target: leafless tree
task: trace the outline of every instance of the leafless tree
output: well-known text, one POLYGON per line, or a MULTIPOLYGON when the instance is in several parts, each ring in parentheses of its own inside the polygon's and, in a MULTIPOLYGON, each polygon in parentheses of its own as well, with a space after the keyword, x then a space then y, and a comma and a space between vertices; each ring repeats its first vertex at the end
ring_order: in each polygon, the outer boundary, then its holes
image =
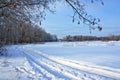
MULTIPOLYGON (((58 1, 63 1, 61 0, 0 0, 0 15, 1 25, 5 25, 6 20, 8 23, 8 21, 12 23, 17 23, 18 20, 18 22, 21 21, 27 21, 29 17, 30 19, 31 15, 33 15, 34 12, 31 11, 35 10, 40 13, 38 14, 36 14, 36 18, 39 18, 40 22, 41 25, 41 21, 44 20, 46 15, 45 12, 47 10, 51 12, 53 12, 51 8, 50 4, 53 4, 58 1)), ((102 29, 99 25, 100 19, 91 17, 91 15, 88 15, 84 8, 85 4, 80 1, 82 0, 62 0, 66 3, 72 8, 74 13, 73 16, 72 21, 75 22, 73 21, 77 20, 79 25, 81 21, 82 22, 83 22, 89 25, 90 28, 94 29, 96 28, 92 26, 95 26, 97 25, 97 27, 99 30, 103 30, 102 29)), ((87 0, 90 1, 93 3, 95 1, 99 1, 103 4, 102 0, 87 0)))

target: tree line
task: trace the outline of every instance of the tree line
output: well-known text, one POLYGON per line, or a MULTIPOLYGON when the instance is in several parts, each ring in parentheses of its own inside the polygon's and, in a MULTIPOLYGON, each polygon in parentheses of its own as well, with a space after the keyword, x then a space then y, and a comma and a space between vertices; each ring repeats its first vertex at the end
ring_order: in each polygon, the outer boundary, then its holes
POLYGON ((45 30, 38 26, 33 24, 34 23, 28 22, 19 22, 18 25, 14 26, 11 25, 0 27, 0 42, 4 44, 13 44, 22 43, 26 43, 41 42, 52 41, 56 41, 57 39, 56 35, 51 35, 51 34, 46 32, 45 30))
POLYGON ((64 37, 60 40, 65 41, 99 41, 97 40, 104 41, 119 41, 120 39, 120 35, 113 35, 101 37, 93 36, 84 36, 80 35, 76 36, 71 36, 69 35, 64 37))

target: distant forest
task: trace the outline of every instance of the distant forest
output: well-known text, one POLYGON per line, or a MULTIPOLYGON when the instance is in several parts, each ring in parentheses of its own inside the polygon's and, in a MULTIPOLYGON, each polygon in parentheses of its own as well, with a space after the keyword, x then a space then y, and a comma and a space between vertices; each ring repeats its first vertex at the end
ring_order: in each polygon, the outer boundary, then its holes
POLYGON ((55 35, 51 35, 51 34, 46 32, 45 30, 38 26, 33 24, 34 23, 28 22, 21 22, 16 25, 11 25, 0 27, 0 43, 3 44, 10 44, 25 43, 29 43, 42 42, 46 42, 50 41, 49 42, 53 41, 57 41, 57 36, 55 35))
POLYGON ((72 36, 68 35, 69 36, 62 37, 64 38, 60 40, 63 41, 119 41, 120 39, 120 35, 113 35, 101 37, 91 36, 84 36, 80 35, 76 36, 72 36))

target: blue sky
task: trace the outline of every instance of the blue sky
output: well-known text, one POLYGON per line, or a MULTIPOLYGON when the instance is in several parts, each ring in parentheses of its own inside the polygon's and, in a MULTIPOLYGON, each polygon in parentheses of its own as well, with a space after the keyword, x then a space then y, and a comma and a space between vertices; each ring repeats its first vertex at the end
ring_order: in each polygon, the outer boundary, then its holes
POLYGON ((86 5, 86 9, 88 13, 89 14, 95 17, 97 17, 101 19, 100 25, 101 24, 103 29, 100 33, 98 30, 93 30, 91 34, 90 35, 89 27, 87 25, 83 24, 78 25, 77 23, 72 23, 72 18, 69 16, 72 16, 72 12, 73 13, 71 8, 67 6, 64 3, 60 4, 62 3, 57 4, 57 6, 55 10, 56 10, 55 14, 49 13, 48 11, 46 18, 46 19, 47 20, 43 21, 42 26, 46 31, 50 33, 55 34, 59 37, 61 38, 62 37, 68 35, 83 35, 100 36, 105 36, 113 34, 117 34, 116 35, 120 34, 120 0, 103 0, 103 1, 105 5, 103 6, 99 3, 101 2, 96 2, 92 4, 92 3, 87 2, 87 0, 85 0, 86 5))

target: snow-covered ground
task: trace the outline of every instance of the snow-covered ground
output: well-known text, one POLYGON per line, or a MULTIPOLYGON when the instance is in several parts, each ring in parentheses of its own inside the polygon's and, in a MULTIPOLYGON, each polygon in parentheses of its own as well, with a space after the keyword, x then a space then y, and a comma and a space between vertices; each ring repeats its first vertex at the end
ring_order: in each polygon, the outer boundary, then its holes
POLYGON ((6 47, 7 49, 8 54, 7 57, 0 57, 0 80, 120 80, 120 41, 114 42, 116 41, 104 42, 98 41, 94 41, 92 42, 56 42, 41 44, 18 45, 14 45, 6 47))

